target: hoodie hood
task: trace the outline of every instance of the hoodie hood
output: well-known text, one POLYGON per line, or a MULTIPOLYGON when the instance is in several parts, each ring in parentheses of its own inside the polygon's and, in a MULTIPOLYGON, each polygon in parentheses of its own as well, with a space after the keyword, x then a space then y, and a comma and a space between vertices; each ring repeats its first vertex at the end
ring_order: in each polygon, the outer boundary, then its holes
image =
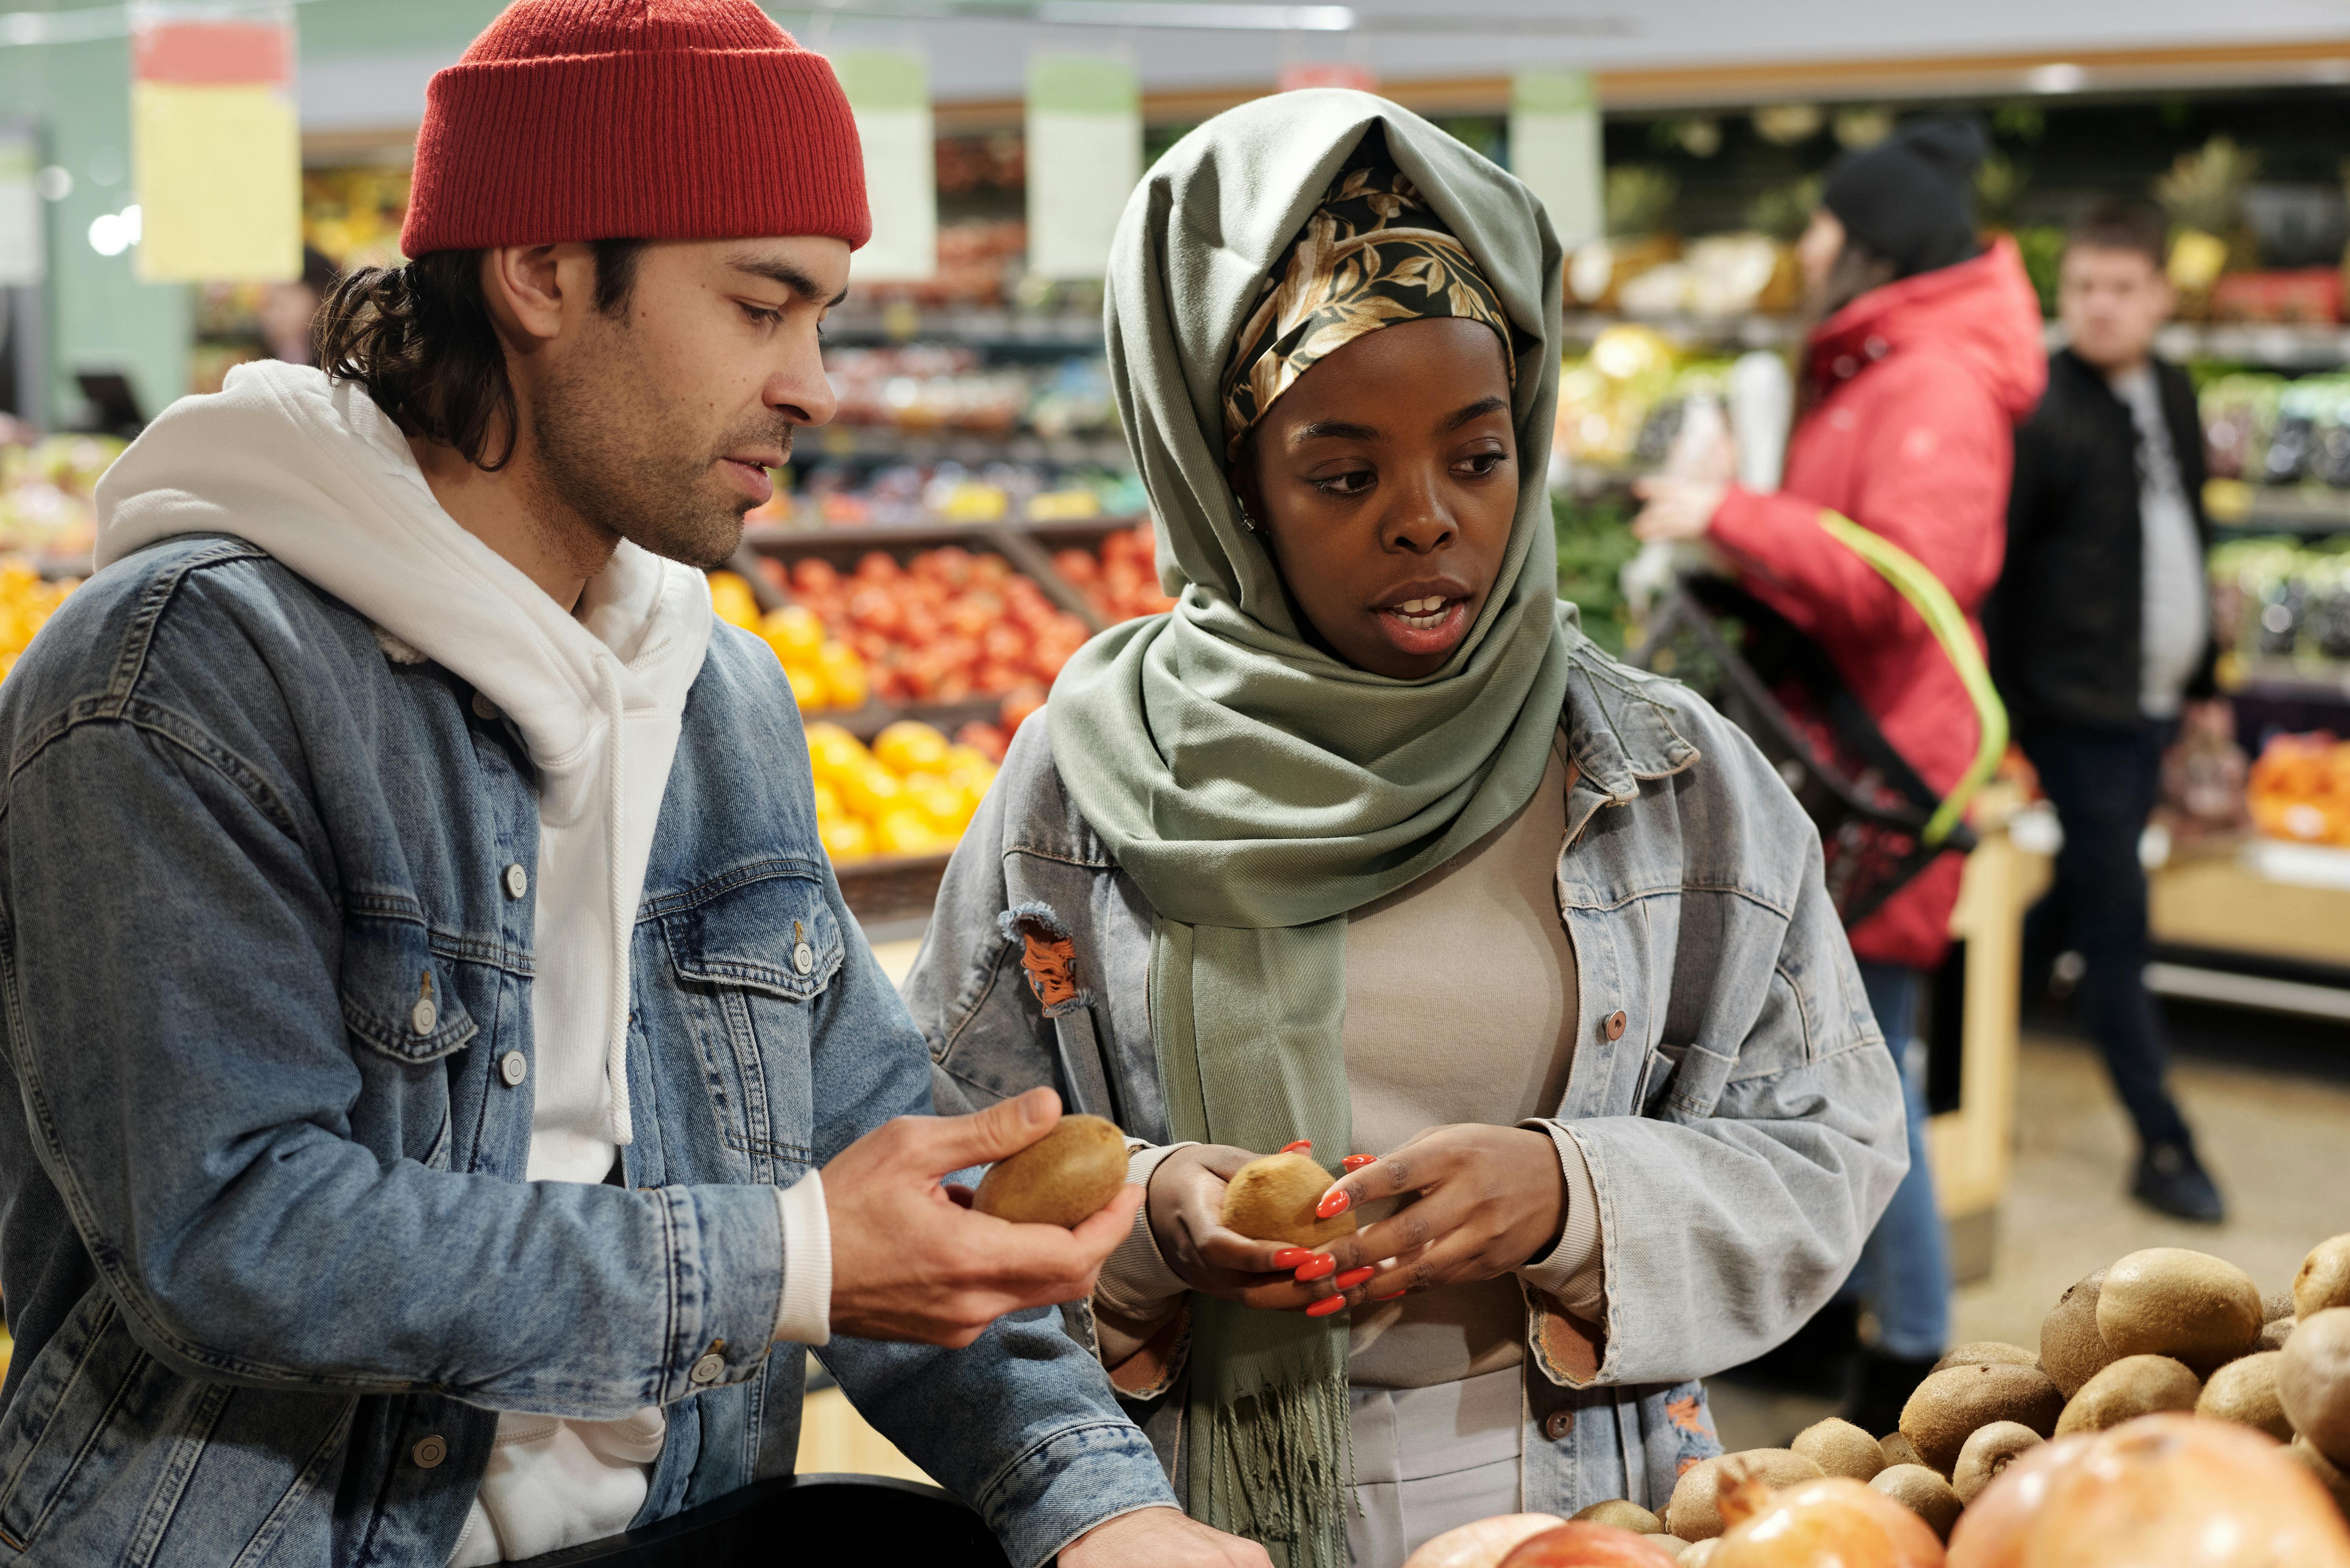
POLYGON ((699 673, 713 628, 704 575, 623 541, 608 569, 588 584, 575 616, 447 514, 435 500, 400 429, 355 382, 332 380, 317 369, 272 362, 237 367, 221 394, 181 400, 157 419, 98 485, 99 568, 172 535, 216 532, 245 539, 370 620, 393 662, 436 661, 467 681, 517 729, 537 774, 543 849, 538 877, 539 1053, 601 1048, 608 1142, 630 1142, 625 1054, 629 937, 687 692, 699 673), (569 940, 549 944, 550 924, 566 927, 569 940))
POLYGON ((1873 363, 1896 352, 1928 348, 1961 362, 1979 378, 2012 420, 2020 422, 2034 409, 2045 387, 2047 354, 2037 299, 2012 238, 2002 235, 1978 256, 1879 286, 1859 296, 1826 321, 1813 334, 1808 360, 1811 376, 1830 388, 1863 372, 1873 363))

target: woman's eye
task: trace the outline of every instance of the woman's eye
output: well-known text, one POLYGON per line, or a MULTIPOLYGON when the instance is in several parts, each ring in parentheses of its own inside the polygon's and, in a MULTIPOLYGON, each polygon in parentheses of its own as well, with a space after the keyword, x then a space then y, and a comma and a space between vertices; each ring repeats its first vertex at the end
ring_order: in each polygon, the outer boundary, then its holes
POLYGON ((1371 470, 1360 470, 1348 472, 1311 482, 1316 490, 1326 495, 1349 496, 1359 494, 1370 488, 1375 477, 1371 470))
POLYGON ((1480 478, 1491 475, 1506 459, 1505 453, 1487 452, 1473 455, 1466 459, 1458 466, 1466 470, 1471 476, 1480 478))

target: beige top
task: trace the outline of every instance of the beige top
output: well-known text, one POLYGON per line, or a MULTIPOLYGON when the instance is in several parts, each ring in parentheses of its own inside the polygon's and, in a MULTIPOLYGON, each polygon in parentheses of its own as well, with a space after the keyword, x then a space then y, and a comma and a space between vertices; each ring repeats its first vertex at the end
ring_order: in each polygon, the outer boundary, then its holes
MULTIPOLYGON (((1577 1012, 1576 960, 1559 909, 1555 874, 1565 835, 1568 773, 1562 742, 1534 795, 1517 815, 1440 867, 1350 917, 1346 946, 1347 1010, 1343 1031, 1356 1152, 1386 1155, 1430 1127, 1461 1122, 1508 1126, 1549 1117, 1562 1102, 1573 1059, 1577 1012)), ((1505 1368, 1523 1359, 1525 1308, 1517 1279, 1506 1277, 1406 1297, 1354 1313, 1349 1381, 1369 1386, 1424 1387, 1505 1368)), ((1597 1219, 1590 1179, 1573 1140, 1553 1128, 1568 1189, 1567 1220, 1558 1249, 1517 1273, 1587 1316, 1597 1316, 1602 1295, 1597 1219)), ((1096 1301, 1130 1324, 1165 1318, 1184 1290, 1139 1217, 1136 1231, 1105 1266, 1096 1301)), ((1132 1165, 1140 1181, 1170 1149, 1139 1148, 1132 1165)), ((1379 1204, 1364 1210, 1367 1223, 1388 1211, 1379 1204)))

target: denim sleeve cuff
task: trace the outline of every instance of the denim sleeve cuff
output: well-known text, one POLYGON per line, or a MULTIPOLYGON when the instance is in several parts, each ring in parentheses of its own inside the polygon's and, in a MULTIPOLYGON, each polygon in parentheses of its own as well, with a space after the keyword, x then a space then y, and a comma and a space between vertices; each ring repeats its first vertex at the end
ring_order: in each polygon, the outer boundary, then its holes
POLYGON ((785 1273, 784 1239, 773 1188, 715 1184, 666 1187, 648 1195, 662 1205, 668 1241, 663 1365, 645 1403, 664 1405, 719 1386, 745 1381, 762 1373, 769 1353, 785 1273))
POLYGON ((815 1347, 827 1345, 830 1338, 828 1320, 831 1277, 829 1227, 820 1173, 812 1169, 792 1187, 775 1189, 784 1243, 784 1270, 773 1338, 815 1347))
POLYGON ((1091 1422, 1057 1431, 1022 1454, 995 1475, 975 1501, 980 1512, 995 1533, 1014 1568, 1039 1568, 1083 1535, 1112 1519, 1153 1507, 1180 1508, 1148 1438, 1132 1423, 1121 1419, 1091 1422))
MULTIPOLYGON (((1094 1299, 1100 1307, 1119 1317, 1148 1322, 1163 1316, 1170 1304, 1190 1289, 1163 1259, 1149 1226, 1147 1204, 1136 1213, 1132 1229, 1106 1262, 1098 1278, 1094 1299)), ((1180 1148, 1192 1146, 1181 1143, 1165 1146, 1129 1143, 1128 1182, 1147 1187, 1158 1166, 1180 1148)))
POLYGON ((1519 1125, 1549 1134, 1556 1147, 1565 1189, 1564 1222, 1559 1242, 1547 1255, 1515 1271, 1530 1286, 1556 1297, 1570 1313, 1596 1322, 1605 1318, 1604 1254, 1596 1188, 1581 1147, 1560 1122, 1535 1119, 1519 1125))

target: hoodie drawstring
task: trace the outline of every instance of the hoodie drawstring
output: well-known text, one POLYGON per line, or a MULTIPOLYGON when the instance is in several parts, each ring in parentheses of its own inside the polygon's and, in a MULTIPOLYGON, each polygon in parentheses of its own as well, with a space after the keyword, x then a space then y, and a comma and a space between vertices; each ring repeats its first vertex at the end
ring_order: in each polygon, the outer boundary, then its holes
POLYGON ((633 1141, 627 1055, 630 995, 629 971, 634 901, 624 877, 625 811, 624 761, 622 753, 623 703, 614 660, 608 658, 596 660, 609 727, 605 752, 608 797, 607 846, 609 869, 611 942, 608 1022, 606 1066, 613 1143, 624 1148, 633 1141))

